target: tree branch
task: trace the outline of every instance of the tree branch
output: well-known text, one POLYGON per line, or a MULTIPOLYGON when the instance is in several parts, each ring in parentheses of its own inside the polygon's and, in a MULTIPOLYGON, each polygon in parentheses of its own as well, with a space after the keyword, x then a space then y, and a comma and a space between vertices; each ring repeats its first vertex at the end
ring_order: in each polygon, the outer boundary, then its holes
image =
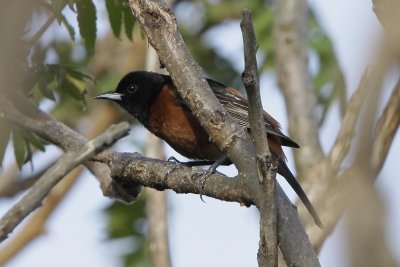
POLYGON ((125 135, 129 130, 129 125, 126 123, 122 123, 115 126, 111 126, 108 130, 98 137, 88 143, 77 151, 68 152, 58 160, 42 176, 32 187, 26 195, 9 211, 0 219, 0 241, 3 241, 12 230, 31 212, 38 207, 51 189, 70 171, 78 165, 86 161, 96 154, 113 144, 118 139, 125 135))
POLYGON ((242 75, 242 79, 247 93, 249 104, 249 119, 256 155, 259 182, 263 193, 259 202, 260 220, 260 239, 258 255, 258 262, 259 266, 278 266, 277 220, 275 200, 276 166, 276 162, 272 157, 268 145, 267 138, 265 131, 264 117, 260 94, 259 80, 256 56, 257 49, 256 46, 256 38, 252 22, 252 15, 250 10, 243 10, 241 25, 244 47, 245 70, 242 75))

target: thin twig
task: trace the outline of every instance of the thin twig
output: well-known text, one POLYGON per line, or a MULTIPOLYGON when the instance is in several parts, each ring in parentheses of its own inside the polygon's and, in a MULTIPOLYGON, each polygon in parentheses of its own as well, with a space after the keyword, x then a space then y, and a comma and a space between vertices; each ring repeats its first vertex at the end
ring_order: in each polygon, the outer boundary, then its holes
POLYGON ((29 47, 32 47, 41 37, 51 25, 54 21, 56 18, 56 16, 54 14, 49 17, 48 18, 42 26, 34 35, 29 41, 29 47))
POLYGON ((244 47, 245 69, 242 75, 243 84, 245 85, 249 103, 249 116, 250 126, 256 153, 259 180, 262 191, 262 195, 260 195, 259 207, 260 215, 260 237, 258 257, 258 262, 259 266, 277 266, 278 262, 277 221, 275 199, 275 191, 276 161, 271 157, 265 132, 265 128, 262 104, 261 102, 259 80, 256 56, 257 49, 256 46, 256 38, 252 22, 252 15, 250 10, 243 10, 241 25, 244 47))
POLYGON ((41 205, 41 203, 51 189, 70 171, 78 165, 86 161, 96 154, 113 144, 118 139, 127 134, 129 130, 129 125, 126 123, 120 123, 122 124, 111 126, 108 130, 98 137, 87 143, 87 144, 77 151, 68 152, 63 156, 52 166, 46 171, 25 196, 6 213, 0 220, 0 241, 3 241, 14 228, 31 212, 41 205))

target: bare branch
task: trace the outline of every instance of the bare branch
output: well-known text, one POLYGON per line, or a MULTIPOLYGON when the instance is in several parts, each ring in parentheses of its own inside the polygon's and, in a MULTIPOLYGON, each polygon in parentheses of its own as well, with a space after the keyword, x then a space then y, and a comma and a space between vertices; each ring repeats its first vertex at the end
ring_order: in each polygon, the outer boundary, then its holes
POLYGON ((125 135, 129 130, 129 125, 126 123, 122 123, 115 126, 111 126, 108 130, 98 137, 88 143, 77 151, 72 152, 68 152, 58 160, 54 165, 50 167, 23 198, 6 213, 0 221, 0 241, 4 240, 11 231, 31 212, 38 207, 51 189, 70 171, 78 165, 86 161, 96 154, 113 144, 118 139, 125 135))
POLYGON ((252 22, 252 15, 250 10, 243 10, 241 25, 244 47, 245 69, 242 75, 242 79, 247 93, 249 104, 249 116, 250 126, 256 153, 259 182, 263 193, 259 202, 260 218, 260 239, 258 255, 258 262, 259 266, 278 266, 277 223, 275 197, 276 169, 277 171, 276 162, 272 157, 268 146, 267 137, 265 133, 264 117, 260 94, 259 79, 256 56, 256 38, 252 22))

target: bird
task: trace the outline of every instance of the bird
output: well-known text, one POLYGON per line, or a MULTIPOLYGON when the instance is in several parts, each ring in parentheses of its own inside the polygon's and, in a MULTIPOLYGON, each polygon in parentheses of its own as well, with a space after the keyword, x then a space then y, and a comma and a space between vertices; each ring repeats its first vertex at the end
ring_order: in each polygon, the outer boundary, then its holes
MULTIPOLYGON (((231 164, 225 153, 218 148, 194 116, 188 105, 178 92, 170 76, 154 72, 142 71, 134 71, 126 74, 120 81, 114 91, 110 91, 99 95, 93 98, 109 100, 116 103, 136 119, 153 134, 167 142, 172 148, 182 155, 199 163, 207 162, 227 165, 231 164)), ((286 146, 294 148, 299 148, 298 144, 289 137, 282 133, 280 124, 270 115, 265 111, 263 111, 264 122, 269 148, 273 156, 277 159, 278 164, 277 172, 283 176, 299 197, 313 218, 315 223, 322 229, 323 225, 314 207, 304 191, 286 164, 287 160, 281 146, 286 146)), ((206 80, 216 97, 233 119, 250 134, 250 123, 248 117, 248 99, 235 89, 211 79, 206 80)))

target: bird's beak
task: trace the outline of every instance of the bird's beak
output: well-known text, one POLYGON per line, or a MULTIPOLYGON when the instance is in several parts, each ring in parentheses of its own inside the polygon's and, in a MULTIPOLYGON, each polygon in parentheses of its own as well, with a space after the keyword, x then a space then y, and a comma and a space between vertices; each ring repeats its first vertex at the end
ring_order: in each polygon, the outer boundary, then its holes
POLYGON ((123 94, 113 91, 112 91, 101 94, 93 98, 96 99, 105 99, 118 102, 122 101, 122 98, 123 94))

